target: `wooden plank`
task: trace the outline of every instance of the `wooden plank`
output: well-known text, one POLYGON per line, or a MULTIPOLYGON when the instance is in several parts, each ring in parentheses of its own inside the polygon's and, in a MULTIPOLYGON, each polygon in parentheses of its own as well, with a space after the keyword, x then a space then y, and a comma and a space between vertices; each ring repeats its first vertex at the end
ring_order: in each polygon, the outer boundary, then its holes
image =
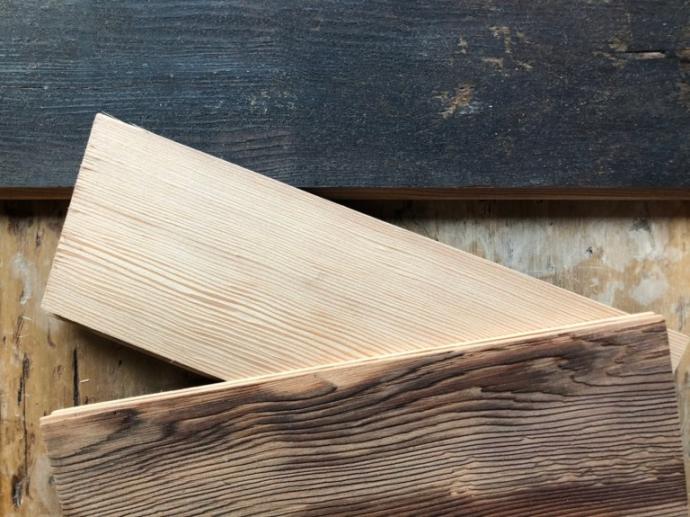
POLYGON ((380 515, 403 514, 518 515, 616 515, 687 516, 685 481, 675 392, 670 367, 665 325, 660 317, 643 315, 537 334, 432 350, 270 378, 222 384, 60 411, 41 420, 58 493, 66 515, 224 514, 229 515, 380 515))
MULTIPOLYGON (((406 350, 498 336, 613 316, 622 312, 408 232, 106 116, 96 119, 42 304, 46 310, 200 372, 228 380, 406 350)), ((685 348, 687 337, 674 336, 672 360, 677 361, 685 348)))
MULTIPOLYGON (((40 310, 39 304, 67 207, 66 202, 0 202, 0 263, 7 265, 0 280, 0 330, 5 344, 0 353, 0 434, 3 446, 0 450, 0 515, 60 515, 60 510, 38 418, 59 408, 172 389, 204 382, 179 369, 129 348, 118 346, 74 323, 62 321, 40 310), (24 387, 21 402, 18 397, 20 385, 24 387)), ((461 201, 371 202, 350 203, 358 210, 408 229, 629 312, 651 311, 663 314, 670 329, 683 330, 690 320, 687 288, 690 269, 690 250, 685 244, 690 234, 690 203, 677 202, 511 202, 461 201)), ((689 410, 690 379, 687 362, 676 369, 677 388, 680 393, 684 445, 690 444, 689 410)))
POLYGON ((654 198, 656 189, 690 188, 690 152, 689 17, 684 0, 625 2, 520 1, 499 6, 483 0, 332 2, 305 0, 294 2, 173 1, 49 2, 26 0, 0 6, 0 188, 16 194, 24 189, 68 188, 73 185, 93 114, 102 110, 176 140, 300 187, 412 188, 439 189, 473 187, 506 189, 579 187, 587 189, 641 189, 654 198))

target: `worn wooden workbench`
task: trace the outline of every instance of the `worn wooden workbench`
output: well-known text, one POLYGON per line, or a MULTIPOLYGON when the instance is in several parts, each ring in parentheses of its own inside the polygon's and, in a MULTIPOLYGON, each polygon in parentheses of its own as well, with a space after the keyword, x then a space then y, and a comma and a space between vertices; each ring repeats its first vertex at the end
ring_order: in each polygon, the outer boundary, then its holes
MULTIPOLYGON (((39 304, 65 212, 66 202, 45 201, 41 202, 7 202, 0 205, 0 324, 3 330, 0 363, 0 515, 49 515, 60 513, 38 427, 38 418, 57 408, 208 382, 173 366, 112 343, 70 323, 62 322, 40 311, 39 304)), ((653 310, 665 315, 671 328, 687 331, 690 312, 690 202, 597 202, 536 201, 466 202, 462 201, 372 202, 353 203, 354 207, 423 234, 631 312, 653 310)), ((677 375, 683 414, 688 404, 687 365, 683 365, 677 375)), ((686 445, 690 434, 684 418, 683 426, 686 445)))

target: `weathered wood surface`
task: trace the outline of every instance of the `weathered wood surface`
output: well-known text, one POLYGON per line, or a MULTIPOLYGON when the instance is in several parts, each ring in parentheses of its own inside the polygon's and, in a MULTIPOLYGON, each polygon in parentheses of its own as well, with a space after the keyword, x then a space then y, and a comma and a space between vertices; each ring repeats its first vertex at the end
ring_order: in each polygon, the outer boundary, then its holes
MULTIPOLYGON (((37 418, 59 408, 186 386, 203 381, 162 362, 115 345, 75 325, 41 313, 39 304, 66 208, 65 203, 45 202, 41 203, 0 203, 0 322, 3 340, 0 361, 0 515, 17 516, 57 515, 59 511, 37 418)), ((474 253, 629 312, 654 311, 663 314, 671 328, 687 332, 690 313, 688 290, 690 262, 690 203, 572 202, 352 202, 353 207, 458 248, 474 253)), ((690 443, 689 413, 690 383, 687 363, 677 370, 677 382, 682 404, 684 444, 690 443)))
MULTIPOLYGON (((190 368, 226 380, 323 365, 370 356, 493 337, 621 315, 617 310, 398 228, 113 119, 99 115, 94 125, 43 300, 45 310, 190 368)), ((688 337, 673 338, 673 358, 676 363, 686 348, 688 337)))
POLYGON ((654 315, 640 315, 567 329, 370 360, 266 380, 244 381, 59 411, 40 420, 64 515, 341 515, 481 515, 504 516, 537 515, 584 516, 612 515, 685 517, 688 513, 677 406, 664 319, 654 315))
POLYGON ((99 110, 299 187, 470 187, 521 188, 525 187, 690 188, 690 87, 687 80, 690 16, 684 0, 580 2, 563 0, 497 3, 483 0, 418 2, 413 0, 353 1, 195 1, 82 0, 51 2, 28 0, 0 4, 0 186, 17 195, 17 189, 73 186, 93 115, 99 110))

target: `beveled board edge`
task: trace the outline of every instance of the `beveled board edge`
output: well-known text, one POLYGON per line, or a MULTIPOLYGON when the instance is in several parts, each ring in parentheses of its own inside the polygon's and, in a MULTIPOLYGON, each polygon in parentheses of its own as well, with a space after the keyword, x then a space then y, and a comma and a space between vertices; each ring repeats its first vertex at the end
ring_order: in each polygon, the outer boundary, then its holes
POLYGON ((663 316, 648 312, 644 313, 619 316, 571 325, 462 343, 456 343, 444 346, 367 358, 249 378, 214 383, 207 385, 133 397, 56 410, 40 419, 41 427, 59 425, 67 420, 80 418, 91 415, 144 404, 163 399, 172 400, 192 394, 213 393, 240 386, 251 386, 282 379, 333 370, 338 370, 363 365, 381 364, 402 359, 412 358, 452 351, 466 351, 501 347, 529 340, 552 338, 574 334, 594 334, 604 331, 613 331, 653 325, 666 325, 663 316))

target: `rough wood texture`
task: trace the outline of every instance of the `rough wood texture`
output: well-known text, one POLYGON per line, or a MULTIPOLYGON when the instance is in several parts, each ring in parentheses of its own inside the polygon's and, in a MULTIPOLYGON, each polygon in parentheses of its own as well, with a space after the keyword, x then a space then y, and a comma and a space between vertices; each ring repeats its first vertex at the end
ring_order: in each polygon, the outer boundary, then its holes
MULTIPOLYGON (((690 259, 690 203, 569 202, 354 202, 356 208, 421 234, 484 257, 629 312, 652 311, 663 313, 670 327, 686 331, 690 313, 687 290, 690 259)), ((59 508, 37 418, 63 406, 109 400, 202 382, 173 367, 135 351, 119 347, 77 326, 43 314, 38 307, 66 208, 64 203, 45 202, 41 203, 0 203, 0 263, 7 267, 0 282, 0 323, 4 344, 0 367, 0 515, 17 516, 58 515, 59 508), (29 316, 22 320, 20 332, 16 332, 19 315, 29 316), (19 386, 24 386, 24 395, 18 403, 19 386), (48 368, 56 369, 54 375, 42 374, 48 368), (16 262, 27 266, 19 269, 10 266, 16 262), (28 367, 25 371, 23 357, 28 357, 28 367)), ((687 410, 690 391, 688 365, 681 364, 677 371, 685 444, 690 442, 687 410)))
POLYGON ((584 516, 605 515, 687 516, 685 481, 676 399, 663 320, 656 316, 628 316, 616 321, 529 336, 451 347, 393 358, 381 359, 252 382, 245 381, 60 411, 41 420, 60 499, 66 515, 328 515, 537 515, 584 516))
MULTIPOLYGON (((331 363, 385 353, 498 336, 618 315, 619 311, 421 237, 105 116, 96 119, 42 304, 46 310, 190 368, 226 380, 331 363)), ((674 361, 678 360, 688 340, 682 337, 674 346, 674 361)))
POLYGON ((483 0, 418 2, 413 0, 354 1, 194 1, 83 0, 51 2, 27 0, 0 4, 0 188, 72 187, 93 115, 102 110, 176 140, 300 187, 519 187, 690 188, 690 141, 690 87, 687 80, 690 39, 688 8, 683 0, 576 2, 564 0, 496 3, 483 0))

